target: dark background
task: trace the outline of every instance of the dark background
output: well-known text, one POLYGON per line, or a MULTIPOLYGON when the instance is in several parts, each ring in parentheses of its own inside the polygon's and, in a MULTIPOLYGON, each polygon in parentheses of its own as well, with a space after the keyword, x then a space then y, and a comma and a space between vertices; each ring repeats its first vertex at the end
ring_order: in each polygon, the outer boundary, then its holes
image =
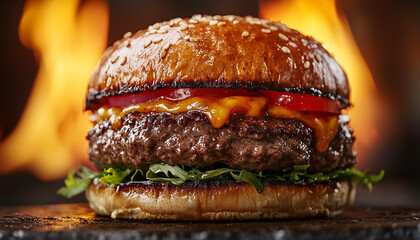
MULTIPOLYGON (((393 123, 383 130, 386 138, 381 140, 373 150, 375 155, 369 160, 375 163, 372 170, 386 169, 386 179, 375 186, 372 194, 362 189, 356 204, 399 205, 420 205, 419 183, 420 163, 420 101, 418 93, 420 89, 420 1, 360 0, 338 0, 337 5, 344 13, 348 20, 355 38, 371 71, 381 98, 389 113, 387 121, 393 123)), ((0 139, 4 140, 16 125, 23 110, 37 72, 37 65, 32 51, 23 47, 18 38, 18 27, 25 0, 15 0, 13 1, 0 1, 1 30, 1 52, 0 65, 2 76, 0 80, 0 139)), ((110 19, 108 45, 121 38, 125 32, 146 28, 148 25, 176 17, 191 17, 194 13, 219 14, 251 15, 258 16, 258 1, 246 0, 234 0, 230 1, 216 0, 201 1, 197 0, 181 1, 168 0, 148 1, 122 0, 116 1, 108 1, 110 12, 110 19)), ((56 203, 68 201, 55 196, 55 190, 62 186, 62 181, 42 182, 29 174, 24 172, 0 176, 0 206, 56 203)), ((84 201, 84 197, 80 196, 69 201, 76 202, 84 201)), ((2 163, 0 158, 0 168, 2 163)))

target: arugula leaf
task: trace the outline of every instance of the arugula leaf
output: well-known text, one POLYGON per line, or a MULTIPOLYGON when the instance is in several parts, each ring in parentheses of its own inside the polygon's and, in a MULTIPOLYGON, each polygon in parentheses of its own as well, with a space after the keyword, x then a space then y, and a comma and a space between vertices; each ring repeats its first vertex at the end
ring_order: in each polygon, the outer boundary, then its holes
POLYGON ((216 169, 207 171, 201 174, 197 179, 198 180, 205 180, 215 178, 224 174, 229 173, 235 171, 235 170, 227 168, 219 168, 221 169, 216 169))
MULTIPOLYGON (((107 183, 110 187, 114 187, 124 181, 125 178, 133 172, 133 170, 127 169, 123 170, 116 168, 110 168, 106 169, 102 172, 96 173, 85 167, 82 165, 77 173, 78 178, 74 178, 75 172, 70 172, 65 180, 65 187, 60 188, 56 193, 66 198, 70 198, 83 192, 84 192, 92 181, 97 178, 100 182, 107 183)), ((139 171, 142 173, 140 169, 136 169, 133 174, 132 179, 139 171)))
POLYGON ((242 181, 242 177, 241 179, 240 175, 235 174, 234 172, 230 172, 230 174, 234 180, 235 179, 237 181, 242 181))
POLYGON ((147 173, 146 174, 146 179, 154 181, 161 181, 170 182, 176 185, 179 185, 185 182, 186 181, 180 178, 169 177, 169 174, 165 176, 161 177, 159 177, 155 171, 154 173, 152 169, 149 169, 147 173))
POLYGON ((222 175, 236 170, 225 168, 216 169, 203 172, 196 168, 192 168, 189 172, 177 166, 172 166, 164 164, 153 164, 149 166, 149 170, 146 174, 146 179, 156 181, 162 181, 171 182, 176 185, 181 184, 187 180, 199 181, 202 180, 213 179, 218 177, 222 175))
POLYGON ((79 175, 83 178, 95 178, 98 173, 93 172, 93 171, 88 168, 84 166, 81 166, 79 169, 79 175))
POLYGON ((65 197, 70 198, 84 191, 95 178, 111 187, 114 187, 123 182, 134 181, 133 179, 170 182, 178 186, 186 181, 202 181, 212 179, 231 179, 242 182, 246 182, 254 186, 254 187, 259 194, 263 191, 263 185, 261 180, 265 179, 300 184, 306 182, 322 182, 332 180, 340 180, 344 179, 357 180, 365 185, 371 190, 372 184, 378 182, 384 178, 384 170, 377 175, 372 175, 364 173, 354 169, 338 169, 326 174, 320 172, 316 173, 307 173, 308 165, 296 165, 286 168, 281 172, 277 174, 265 174, 261 172, 255 174, 245 170, 232 169, 228 168, 221 168, 203 171, 197 168, 190 168, 182 166, 172 166, 165 164, 151 164, 145 175, 141 169, 130 169, 108 168, 101 172, 96 173, 87 168, 82 166, 77 173, 77 179, 74 172, 70 172, 65 182, 66 186, 59 189, 57 193, 65 197))
POLYGON ((261 193, 263 190, 263 186, 260 179, 258 178, 253 174, 245 170, 242 170, 239 175, 242 181, 246 182, 254 186, 254 187, 258 193, 261 193))
POLYGON ((72 197, 81 193, 85 191, 85 190, 92 181, 93 178, 85 177, 86 176, 91 176, 91 172, 87 172, 91 170, 84 167, 79 170, 80 171, 79 176, 84 176, 81 178, 74 178, 75 173, 74 171, 69 173, 67 179, 65 179, 65 185, 67 186, 60 188, 57 192, 57 194, 67 198, 72 198, 72 197))
POLYGON ((141 175, 144 175, 142 170, 140 169, 135 169, 134 175, 133 173, 130 179, 132 182, 139 171, 141 175))
POLYGON ((123 180, 134 170, 128 169, 123 170, 116 168, 109 168, 103 171, 103 176, 99 178, 99 182, 106 183, 109 185, 107 186, 113 187, 124 181, 123 180))
POLYGON ((187 172, 178 166, 172 166, 165 164, 152 164, 151 166, 150 164, 149 170, 156 174, 160 173, 164 173, 167 177, 172 177, 168 174, 170 173, 175 177, 177 177, 185 181, 186 180, 187 180, 189 176, 188 172, 187 172))

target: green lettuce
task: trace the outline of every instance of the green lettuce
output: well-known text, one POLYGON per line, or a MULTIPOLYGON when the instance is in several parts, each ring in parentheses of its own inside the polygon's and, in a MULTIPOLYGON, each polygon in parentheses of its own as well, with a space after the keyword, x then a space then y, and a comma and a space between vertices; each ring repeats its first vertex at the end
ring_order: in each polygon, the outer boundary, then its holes
POLYGON ((103 174, 101 173, 95 173, 83 166, 82 165, 77 173, 78 178, 74 177, 75 173, 74 171, 69 173, 67 177, 64 182, 65 182, 65 187, 60 188, 56 193, 67 198, 70 198, 81 193, 85 191, 85 190, 93 180, 94 179, 101 176, 103 174))
POLYGON ((204 181, 212 179, 228 179, 251 184, 259 194, 263 191, 263 187, 262 180, 271 180, 283 182, 291 182, 295 184, 299 184, 319 182, 323 182, 331 180, 344 180, 342 179, 357 180, 364 184, 371 190, 372 184, 381 180, 384 176, 384 170, 377 175, 370 175, 351 168, 335 170, 329 173, 307 173, 308 165, 296 165, 283 169, 282 172, 276 174, 259 172, 258 174, 247 171, 227 168, 219 168, 208 170, 201 170, 197 168, 193 168, 181 166, 172 166, 165 164, 151 164, 148 168, 146 174, 140 169, 130 169, 108 168, 101 172, 94 172, 82 166, 77 173, 77 179, 74 172, 69 173, 65 183, 65 187, 60 188, 57 193, 65 197, 70 198, 83 192, 93 180, 107 184, 111 187, 114 187, 121 183, 133 181, 143 181, 145 180, 170 182, 175 185, 179 185, 187 181, 204 181))

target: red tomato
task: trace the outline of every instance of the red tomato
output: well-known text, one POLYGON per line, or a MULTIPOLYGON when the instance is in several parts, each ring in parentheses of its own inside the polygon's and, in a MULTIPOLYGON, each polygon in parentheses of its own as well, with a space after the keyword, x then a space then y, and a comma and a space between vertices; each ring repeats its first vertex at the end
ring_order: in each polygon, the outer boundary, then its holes
POLYGON ((145 91, 140 93, 115 96, 107 98, 104 104, 114 107, 124 107, 129 105, 141 103, 156 99, 166 99, 174 101, 182 100, 190 97, 201 96, 218 96, 222 97, 231 96, 265 96, 273 103, 291 109, 305 111, 323 112, 334 113, 339 113, 342 106, 339 100, 335 100, 304 94, 298 94, 286 92, 279 92, 271 90, 258 90, 236 89, 214 88, 181 88, 173 89, 167 88, 165 89, 161 89, 150 91, 145 91))
POLYGON ((271 90, 258 90, 262 95, 266 96, 275 104, 291 109, 303 111, 325 112, 332 113, 338 113, 342 107, 342 103, 338 100, 333 100, 326 98, 305 94, 294 93, 286 92, 279 92, 271 90))

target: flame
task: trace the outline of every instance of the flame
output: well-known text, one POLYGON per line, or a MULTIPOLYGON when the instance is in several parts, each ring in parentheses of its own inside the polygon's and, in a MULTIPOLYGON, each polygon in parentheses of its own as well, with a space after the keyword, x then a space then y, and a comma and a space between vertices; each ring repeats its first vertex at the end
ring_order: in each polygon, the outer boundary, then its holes
POLYGON ((279 0, 264 2, 260 5, 260 17, 276 21, 282 21, 290 27, 312 36, 322 43, 327 50, 334 55, 345 71, 348 77, 351 88, 351 94, 350 99, 354 107, 351 108, 347 111, 351 119, 351 125, 354 130, 357 139, 355 143, 355 148, 358 153, 359 167, 363 168, 365 158, 369 151, 369 149, 378 137, 378 130, 376 126, 379 107, 377 92, 372 76, 366 64, 352 35, 351 30, 343 14, 339 13, 334 0, 320 0, 316 1, 304 0, 279 0))
POLYGON ((18 170, 30 171, 43 180, 57 179, 65 175, 69 169, 75 168, 83 161, 87 161, 87 148, 85 136, 91 125, 86 114, 82 111, 84 106, 83 102, 88 81, 90 75, 106 47, 109 15, 107 3, 102 0, 93 0, 85 1, 81 4, 78 0, 27 0, 19 28, 19 36, 22 44, 33 50, 40 65, 38 74, 28 102, 23 114, 15 130, 0 146, 0 153, 2 164, 0 174, 18 170))

